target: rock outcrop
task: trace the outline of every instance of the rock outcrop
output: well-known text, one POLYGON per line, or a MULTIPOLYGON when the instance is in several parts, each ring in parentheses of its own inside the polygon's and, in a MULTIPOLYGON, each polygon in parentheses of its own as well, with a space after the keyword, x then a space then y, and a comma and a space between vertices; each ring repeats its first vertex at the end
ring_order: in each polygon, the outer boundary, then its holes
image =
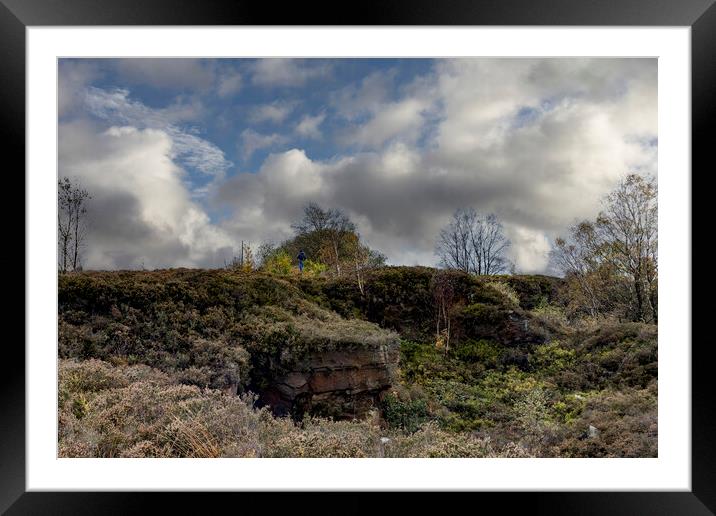
POLYGON ((276 415, 291 415, 299 419, 306 413, 344 419, 359 417, 378 404, 382 396, 391 386, 399 358, 399 341, 395 340, 369 348, 358 348, 354 347, 308 354, 294 364, 290 371, 271 379, 269 386, 261 391, 259 399, 261 403, 269 406, 276 415))

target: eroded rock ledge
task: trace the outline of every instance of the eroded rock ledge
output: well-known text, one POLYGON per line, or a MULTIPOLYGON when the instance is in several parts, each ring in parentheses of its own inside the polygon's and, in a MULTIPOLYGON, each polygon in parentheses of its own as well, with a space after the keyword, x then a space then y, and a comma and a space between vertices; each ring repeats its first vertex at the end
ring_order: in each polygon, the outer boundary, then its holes
POLYGON ((260 402, 271 407, 274 413, 280 415, 291 415, 300 419, 305 413, 342 418, 361 417, 380 402, 381 397, 390 387, 393 381, 399 358, 399 342, 397 338, 388 342, 369 349, 347 348, 336 350, 309 353, 302 359, 296 362, 289 372, 277 376, 271 380, 269 386, 260 393, 260 402))

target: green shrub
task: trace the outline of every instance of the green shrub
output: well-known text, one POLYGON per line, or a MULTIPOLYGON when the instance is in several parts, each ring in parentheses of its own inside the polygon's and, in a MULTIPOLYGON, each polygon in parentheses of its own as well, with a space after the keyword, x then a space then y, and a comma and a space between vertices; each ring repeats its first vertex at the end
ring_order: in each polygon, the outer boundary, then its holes
POLYGON ((516 292, 509 284, 498 281, 491 281, 487 282, 487 286, 495 290, 500 294, 505 305, 514 308, 518 308, 520 305, 520 301, 518 296, 516 292))
POLYGON ((286 251, 281 250, 269 257, 264 263, 262 267, 262 270, 270 274, 283 275, 290 275, 296 266, 295 266, 291 256, 290 257, 286 251))
POLYGON ((383 401, 383 413, 386 421, 389 427, 402 430, 407 433, 412 433, 418 430, 420 426, 428 420, 428 411, 426 401, 422 399, 408 400, 404 401, 392 394, 388 394, 383 401))
POLYGON ((319 262, 308 259, 304 261, 304 267, 303 274, 311 276, 319 276, 327 271, 327 265, 319 262))
POLYGON ((530 358, 531 365, 536 372, 544 376, 553 376, 565 370, 573 368, 576 354, 575 350, 564 347, 560 341, 556 340, 536 347, 530 358))
POLYGON ((486 339, 474 340, 471 339, 458 345, 455 350, 455 356, 459 359, 468 362, 478 362, 489 368, 497 367, 502 351, 502 347, 495 343, 486 339))

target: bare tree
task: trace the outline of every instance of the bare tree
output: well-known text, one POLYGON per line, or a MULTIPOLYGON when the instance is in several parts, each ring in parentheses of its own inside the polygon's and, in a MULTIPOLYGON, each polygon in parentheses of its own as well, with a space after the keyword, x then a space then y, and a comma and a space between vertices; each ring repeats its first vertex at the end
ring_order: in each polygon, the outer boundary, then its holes
POLYGON ((477 214, 474 209, 461 209, 456 210, 451 221, 440 231, 436 248, 436 252, 440 257, 444 266, 453 269, 461 270, 467 273, 471 272, 474 261, 472 254, 471 237, 477 214))
POLYGON ((504 236, 504 229, 502 225, 494 214, 490 214, 485 217, 475 216, 475 222, 471 227, 470 241, 473 251, 473 272, 479 275, 501 274, 509 269, 509 261, 505 258, 505 254, 510 245, 510 241, 504 236))
POLYGON ((510 245, 510 241, 505 237, 503 226, 494 214, 483 216, 472 208, 461 208, 456 210, 450 223, 441 230, 436 247, 436 252, 445 267, 479 275, 499 274, 509 270, 510 262, 506 259, 505 254, 510 245))
POLYGON ((437 271, 430 280, 430 287, 435 304, 436 338, 436 345, 440 348, 444 348, 446 356, 449 353, 451 337, 453 313, 453 309, 456 303, 456 290, 455 285, 456 279, 453 272, 448 271, 437 271))
POLYGON ((365 277, 367 272, 372 269, 385 265, 386 260, 386 256, 380 252, 372 249, 361 241, 360 235, 356 232, 349 234, 346 239, 346 254, 350 257, 347 263, 352 272, 355 276, 361 296, 365 296, 365 277))
POLYGON ((91 198, 88 192, 78 184, 65 177, 58 181, 58 207, 59 261, 60 272, 67 272, 70 268, 75 271, 81 268, 80 254, 86 237, 87 227, 86 216, 87 212, 86 201, 91 198))

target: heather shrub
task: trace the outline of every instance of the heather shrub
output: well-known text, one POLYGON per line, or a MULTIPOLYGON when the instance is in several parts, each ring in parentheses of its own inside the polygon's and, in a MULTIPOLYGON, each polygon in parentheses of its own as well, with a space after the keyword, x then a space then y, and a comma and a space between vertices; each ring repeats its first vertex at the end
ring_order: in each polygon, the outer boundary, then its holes
POLYGON ((542 304, 547 304, 557 306, 561 306, 563 302, 560 297, 560 292, 564 283, 564 279, 541 275, 502 275, 495 278, 509 285, 518 296, 521 308, 527 310, 531 310, 542 304))
POLYGON ((193 340, 190 352, 190 360, 193 365, 192 368, 197 371, 210 372, 207 386, 220 389, 239 384, 243 377, 248 377, 248 371, 249 355, 247 351, 235 343, 197 338, 193 340))
MULTIPOLYGON (((657 443, 656 388, 658 349, 656 325, 604 319, 568 318, 559 291, 561 279, 523 276, 476 277, 454 271, 440 272, 450 283, 454 298, 448 314, 452 322, 449 350, 435 348, 436 300, 433 293, 435 269, 423 267, 385 267, 367 271, 362 293, 353 277, 320 277, 320 272, 277 276, 256 271, 206 271, 182 269, 146 272, 91 272, 60 276, 59 301, 59 452, 61 456, 138 457, 497 457, 525 456, 616 457, 655 456, 657 443), (391 389, 380 393, 380 411, 363 420, 339 421, 306 415, 301 422, 274 417, 268 409, 258 409, 252 391, 262 393, 280 374, 306 366, 309 354, 337 350, 343 352, 392 352, 400 346, 400 360, 391 389)), ((349 417, 346 411, 332 410, 340 395, 305 405, 315 415, 349 417)))
POLYGON ((59 364, 60 390, 64 391, 68 394, 81 393, 91 393, 112 388, 124 387, 130 383, 119 369, 113 367, 109 364, 95 359, 91 359, 79 362, 75 360, 61 360, 59 364))
POLYGON ((538 318, 548 322, 552 325, 565 331, 569 323, 565 310, 562 306, 548 303, 546 298, 541 298, 537 305, 531 310, 531 314, 538 318))
POLYGON ((500 448, 494 446, 489 438, 478 438, 469 433, 455 433, 442 430, 433 421, 424 425, 416 432, 410 435, 398 437, 385 444, 385 457, 415 458, 455 458, 508 457, 525 457, 529 456, 526 450, 514 444, 500 448))
POLYGON ((502 302, 507 306, 514 308, 518 308, 520 305, 520 300, 516 292, 509 284, 499 281, 490 281, 485 284, 489 287, 497 291, 502 297, 502 302))
POLYGON ((313 418, 305 418, 299 427, 289 420, 276 420, 274 431, 266 450, 266 457, 292 457, 307 458, 312 457, 335 458, 348 458, 375 457, 379 456, 380 436, 380 428, 369 419, 361 421, 335 421, 313 418))
POLYGON ((60 456, 120 457, 125 456, 183 457, 256 456, 260 453, 260 412, 251 408, 243 398, 225 395, 219 391, 205 390, 185 385, 160 385, 140 380, 125 387, 102 391, 90 398, 85 414, 79 419, 74 412, 60 409, 60 456))
POLYGON ((606 390, 591 394, 585 402, 586 406, 582 413, 570 426, 571 430, 559 447, 559 455, 570 457, 657 457, 658 427, 656 384, 652 383, 645 389, 606 390), (590 436, 588 430, 590 425, 597 429, 597 436, 590 436))
POLYGON ((498 366, 503 351, 502 347, 495 343, 486 339, 481 339, 477 340, 471 339, 466 342, 462 342, 455 348, 455 355, 459 360, 476 363, 480 363, 487 368, 494 368, 498 366))
POLYGON ((299 360, 309 352, 340 348, 367 348, 397 345, 396 336, 366 321, 355 319, 348 320, 307 300, 292 283, 266 274, 237 271, 193 271, 180 269, 169 271, 105 273, 90 272, 60 278, 59 353, 62 358, 99 359, 118 364, 145 364, 162 370, 186 384, 241 392, 259 376, 275 373, 299 360), (251 368, 258 365, 260 370, 252 377, 251 368))
POLYGON ((573 346, 575 350, 576 363, 574 369, 582 380, 581 388, 598 389, 617 386, 646 388, 658 375, 658 345, 655 326, 638 323, 606 324, 605 326, 584 335, 580 333, 573 338, 573 346))
POLYGON ((549 376, 554 376, 573 367, 576 353, 575 350, 564 347, 560 341, 556 340, 549 343, 535 347, 534 351, 530 358, 530 362, 533 369, 542 375, 549 376))

